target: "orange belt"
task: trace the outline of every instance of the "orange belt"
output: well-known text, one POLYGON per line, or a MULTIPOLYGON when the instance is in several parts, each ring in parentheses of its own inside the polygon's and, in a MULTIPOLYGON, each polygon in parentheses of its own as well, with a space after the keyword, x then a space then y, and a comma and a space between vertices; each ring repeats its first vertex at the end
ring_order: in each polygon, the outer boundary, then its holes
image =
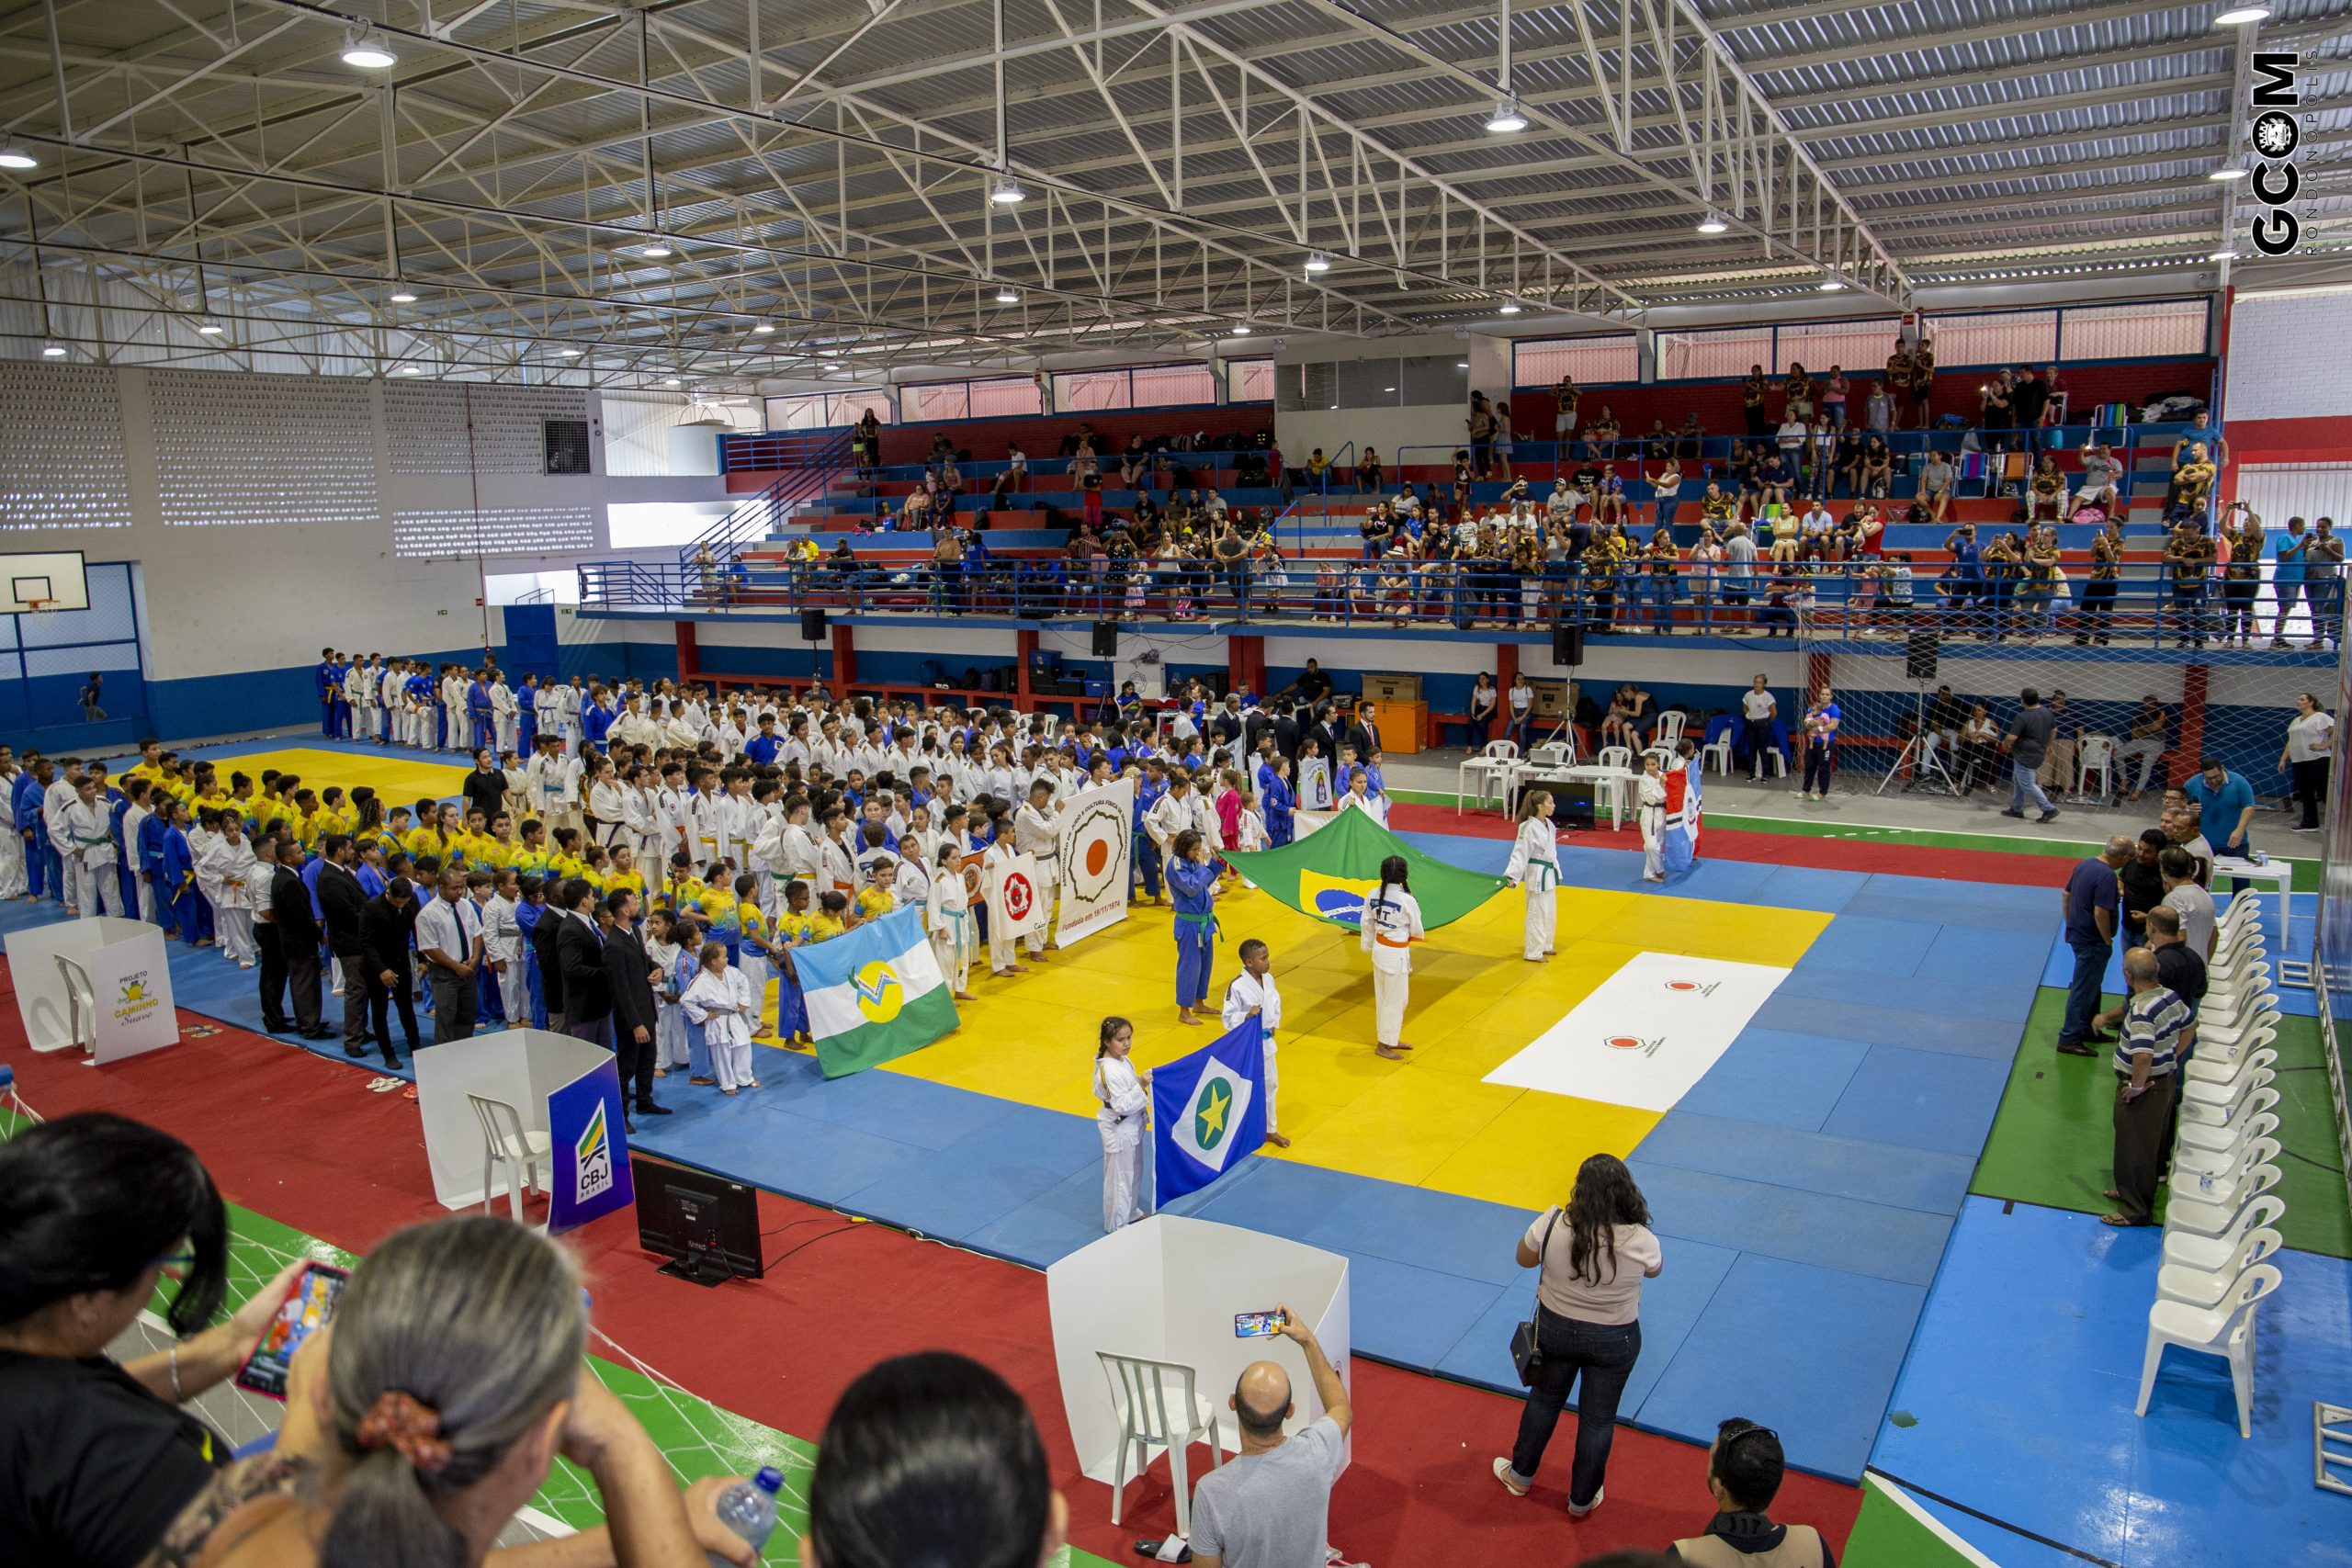
POLYGON ((1406 940, 1392 939, 1383 934, 1375 933, 1375 942, 1380 945, 1396 948, 1409 948, 1410 944, 1409 939, 1406 940))

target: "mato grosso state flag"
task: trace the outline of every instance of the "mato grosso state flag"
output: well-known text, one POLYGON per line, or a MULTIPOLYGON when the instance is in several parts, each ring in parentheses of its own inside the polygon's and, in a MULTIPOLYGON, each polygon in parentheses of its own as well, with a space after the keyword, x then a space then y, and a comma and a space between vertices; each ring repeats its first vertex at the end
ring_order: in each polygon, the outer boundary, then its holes
POLYGON ((1224 856, 1241 874, 1288 906, 1316 919, 1351 931, 1360 929, 1363 906, 1378 889, 1381 863, 1389 855, 1401 855, 1408 864, 1411 887, 1427 929, 1436 929, 1469 914, 1505 885, 1501 877, 1456 867, 1416 850, 1358 809, 1342 809, 1327 825, 1283 848, 1258 852, 1229 852, 1224 856))
POLYGON ((1156 1206, 1209 1184, 1265 1142, 1266 1101, 1262 1023, 1253 1016, 1222 1037, 1197 1051, 1152 1069, 1151 1087, 1154 1135, 1156 1206))
POLYGON ((910 908, 858 926, 839 938, 793 949, 821 1070, 828 1079, 868 1068, 927 1046, 958 1026, 958 1015, 921 922, 921 910, 910 908))

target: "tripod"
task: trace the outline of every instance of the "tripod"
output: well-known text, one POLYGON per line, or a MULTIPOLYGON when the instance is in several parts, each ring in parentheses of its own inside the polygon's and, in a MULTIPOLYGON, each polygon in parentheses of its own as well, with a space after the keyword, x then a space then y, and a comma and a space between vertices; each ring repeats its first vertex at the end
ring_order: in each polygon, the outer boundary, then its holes
POLYGON ((1876 793, 1881 794, 1908 767, 1911 774, 1905 785, 1905 791, 1916 789, 1929 781, 1939 780, 1942 791, 1957 796, 1961 791, 1944 764, 1925 718, 1925 679, 1916 679, 1915 683, 1915 730, 1885 773, 1876 793))

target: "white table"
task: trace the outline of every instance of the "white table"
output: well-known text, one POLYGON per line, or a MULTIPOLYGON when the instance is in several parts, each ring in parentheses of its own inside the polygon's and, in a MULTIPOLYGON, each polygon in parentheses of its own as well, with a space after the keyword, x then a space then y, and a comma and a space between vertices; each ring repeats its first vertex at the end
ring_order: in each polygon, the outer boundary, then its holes
POLYGON ((2280 858, 2261 865, 2239 857, 2216 854, 2213 864, 2213 882, 2218 888, 2225 879, 2255 885, 2278 897, 2280 919, 2279 933, 2283 943, 2291 912, 2292 863, 2280 858))

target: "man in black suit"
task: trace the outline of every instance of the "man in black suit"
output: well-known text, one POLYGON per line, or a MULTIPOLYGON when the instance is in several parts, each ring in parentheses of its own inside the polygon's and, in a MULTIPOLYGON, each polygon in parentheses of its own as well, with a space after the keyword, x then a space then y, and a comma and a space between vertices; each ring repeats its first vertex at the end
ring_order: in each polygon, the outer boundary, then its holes
POLYGON ((420 1035, 413 1003, 413 976, 410 960, 412 933, 415 909, 414 888, 407 878, 396 877, 389 883, 384 893, 364 903, 359 919, 361 948, 356 957, 345 961, 347 1005, 355 980, 362 985, 365 1010, 386 1066, 397 1068, 403 1065, 392 1046, 389 1032, 388 1008, 396 1004, 411 1055, 419 1048, 420 1035))
POLYGON ((556 942, 564 1006, 564 1032, 613 1050, 611 989, 605 967, 604 950, 606 939, 597 921, 594 886, 584 879, 575 877, 563 882, 556 942))
MULTIPOLYGON (((255 911, 254 933, 257 951, 260 1005, 266 1033, 288 1032, 292 1027, 284 1015, 288 970, 272 908, 266 905, 255 911)), ((257 863, 256 875, 261 886, 273 891, 278 858, 277 840, 259 833, 251 841, 257 863)))
POLYGON ((622 1094, 639 1114, 669 1114, 651 1098, 658 1010, 650 976, 654 969, 635 930, 639 903, 635 892, 623 888, 608 895, 605 903, 612 918, 604 946, 605 969, 611 998, 611 1020, 622 1094))
POLYGON ((1278 705, 1272 725, 1276 751, 1291 761, 1295 768, 1301 750, 1304 731, 1296 715, 1295 705, 1287 700, 1278 705))
POLYGON ((1369 764, 1382 747, 1374 705, 1368 703, 1359 702, 1353 721, 1349 725, 1341 743, 1355 748, 1359 762, 1369 764))
POLYGON ((540 976, 542 999, 547 1016, 547 1029, 562 1033, 566 1023, 558 936, 566 920, 560 902, 563 883, 550 876, 545 883, 545 900, 539 916, 528 934, 533 958, 540 976))
POLYGON ((269 907, 283 957, 295 1029, 305 1039, 322 1040, 334 1036, 322 1022, 320 947, 322 932, 312 909, 311 890, 286 861, 285 847, 291 840, 280 840, 278 861, 269 886, 269 907))
POLYGON ((345 1055, 356 1058, 365 1055, 369 1032, 366 988, 359 973, 363 967, 360 919, 368 898, 350 867, 356 858, 352 840, 347 835, 330 834, 321 842, 322 860, 315 892, 323 917, 328 948, 342 970, 344 979, 342 1035, 345 1055))

